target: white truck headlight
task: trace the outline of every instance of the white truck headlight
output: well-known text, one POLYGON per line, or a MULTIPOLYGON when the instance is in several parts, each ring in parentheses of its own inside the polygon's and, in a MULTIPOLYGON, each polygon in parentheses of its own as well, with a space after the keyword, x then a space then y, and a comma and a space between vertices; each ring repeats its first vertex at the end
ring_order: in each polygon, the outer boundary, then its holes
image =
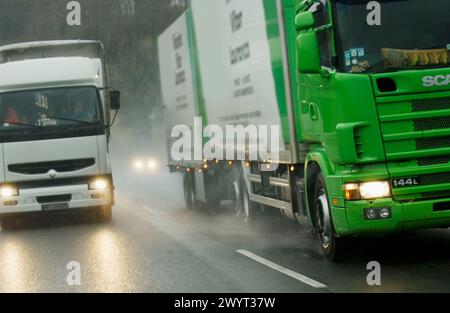
POLYGON ((345 196, 346 200, 354 201, 355 200, 370 200, 389 197, 391 196, 391 189, 390 185, 388 181, 373 181, 375 182, 355 183, 345 184, 344 187, 345 196))
POLYGON ((1 186, 0 189, 0 196, 4 198, 6 198, 11 197, 18 196, 18 189, 14 187, 10 186, 1 186))
POLYGON ((96 179, 89 184, 89 189, 91 190, 95 190, 100 191, 104 190, 108 188, 109 184, 107 180, 102 178, 97 178, 99 179, 96 179))

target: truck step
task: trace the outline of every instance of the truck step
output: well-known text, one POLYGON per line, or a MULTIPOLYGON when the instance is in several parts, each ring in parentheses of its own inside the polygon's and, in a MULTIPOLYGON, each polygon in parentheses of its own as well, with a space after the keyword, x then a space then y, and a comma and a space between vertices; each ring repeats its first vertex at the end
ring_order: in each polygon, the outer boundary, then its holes
POLYGON ((253 183, 257 183, 261 184, 262 182, 261 176, 259 175, 253 174, 249 174, 248 177, 249 181, 253 183))
MULTIPOLYGON (((290 188, 290 184, 288 179, 274 177, 270 177, 269 180, 269 184, 274 187, 290 188)), ((249 174, 248 177, 249 181, 253 183, 257 183, 261 184, 262 182, 262 180, 260 175, 253 174, 249 174)))
POLYGON ((290 184, 288 179, 278 178, 274 177, 270 177, 269 179, 270 185, 275 187, 290 188, 290 184))
POLYGON ((283 201, 270 198, 258 195, 252 194, 250 194, 250 200, 257 203, 276 208, 287 211, 292 211, 292 204, 288 202, 283 201))

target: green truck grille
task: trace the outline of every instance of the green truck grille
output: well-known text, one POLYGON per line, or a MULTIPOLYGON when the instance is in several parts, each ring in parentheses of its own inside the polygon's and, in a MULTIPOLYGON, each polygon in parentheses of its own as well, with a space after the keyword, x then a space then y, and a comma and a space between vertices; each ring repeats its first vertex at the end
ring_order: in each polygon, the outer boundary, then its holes
POLYGON ((422 138, 416 139, 416 150, 419 151, 423 150, 446 149, 450 148, 450 136, 445 136, 447 137, 438 137, 422 138))
POLYGON ((446 198, 450 197, 450 191, 437 191, 439 192, 434 192, 422 193, 421 196, 422 198, 427 200, 431 199, 435 199, 446 198))
POLYGON ((423 131, 437 129, 441 129, 450 128, 450 118, 446 117, 442 117, 444 118, 438 118, 420 119, 414 120, 414 130, 417 131, 423 131))
POLYGON ((446 164, 450 163, 450 156, 445 156, 441 157, 429 158, 424 158, 417 161, 417 165, 421 167, 439 165, 446 164))
POLYGON ((405 201, 436 198, 450 198, 450 92, 432 95, 428 94, 386 97, 379 98, 377 102, 386 156, 390 173, 392 179, 406 179, 413 178, 415 183, 398 187, 394 187, 393 192, 396 199, 405 201))
POLYGON ((428 185, 439 184, 450 183, 450 172, 446 172, 448 173, 443 173, 433 174, 423 175, 420 177, 420 181, 421 185, 428 185))
POLYGON ((450 97, 444 97, 442 98, 418 99, 412 101, 411 103, 411 107, 413 112, 433 111, 444 110, 450 110, 450 97))

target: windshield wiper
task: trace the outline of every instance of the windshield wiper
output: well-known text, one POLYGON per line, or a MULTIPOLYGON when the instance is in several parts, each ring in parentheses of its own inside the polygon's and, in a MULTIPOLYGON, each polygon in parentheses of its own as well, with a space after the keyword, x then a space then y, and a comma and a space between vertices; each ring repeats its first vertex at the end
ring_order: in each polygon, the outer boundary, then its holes
POLYGON ((5 125, 3 124, 15 125, 28 127, 33 128, 39 128, 39 126, 31 124, 18 122, 1 121, 0 120, 0 124, 5 125))
POLYGON ((73 119, 60 117, 56 117, 50 116, 52 117, 46 117, 49 119, 65 121, 77 123, 85 125, 91 125, 95 123, 79 120, 73 119))

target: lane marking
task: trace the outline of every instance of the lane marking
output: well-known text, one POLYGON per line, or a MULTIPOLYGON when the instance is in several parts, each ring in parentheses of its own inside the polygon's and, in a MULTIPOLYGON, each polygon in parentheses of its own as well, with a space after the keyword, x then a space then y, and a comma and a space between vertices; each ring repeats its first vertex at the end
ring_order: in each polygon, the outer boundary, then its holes
POLYGON ((251 252, 246 250, 240 249, 241 250, 236 250, 236 252, 253 260, 257 262, 273 269, 299 281, 310 286, 314 288, 327 288, 327 286, 322 283, 303 275, 286 268, 270 261, 255 254, 251 252))
POLYGON ((143 205, 142 207, 151 214, 158 216, 165 216, 169 215, 168 213, 159 211, 158 209, 154 209, 146 205, 143 205))
POLYGON ((132 200, 128 199, 123 196, 121 196, 117 202, 119 205, 121 201, 125 207, 131 206, 135 209, 139 211, 142 211, 142 209, 153 215, 160 216, 166 216, 170 214, 161 211, 157 209, 153 209, 152 207, 138 203, 132 200))

